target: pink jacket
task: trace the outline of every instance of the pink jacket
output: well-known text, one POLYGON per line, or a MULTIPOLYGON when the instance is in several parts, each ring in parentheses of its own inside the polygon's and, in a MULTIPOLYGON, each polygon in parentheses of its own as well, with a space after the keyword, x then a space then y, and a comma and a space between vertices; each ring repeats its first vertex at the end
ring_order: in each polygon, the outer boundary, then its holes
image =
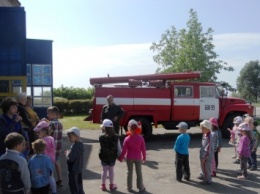
POLYGON ((249 145, 250 145, 250 141, 249 137, 245 136, 243 136, 240 138, 239 147, 237 149, 239 155, 243 157, 249 157, 251 153, 249 145))
POLYGON ((146 149, 144 140, 142 136, 138 134, 134 134, 126 137, 123 144, 123 148, 120 156, 119 157, 119 161, 122 161, 126 154, 126 158, 129 160, 146 160, 146 149))
POLYGON ((50 157, 53 162, 55 162, 55 145, 54 138, 50 136, 47 136, 42 139, 46 142, 46 147, 45 154, 50 157))

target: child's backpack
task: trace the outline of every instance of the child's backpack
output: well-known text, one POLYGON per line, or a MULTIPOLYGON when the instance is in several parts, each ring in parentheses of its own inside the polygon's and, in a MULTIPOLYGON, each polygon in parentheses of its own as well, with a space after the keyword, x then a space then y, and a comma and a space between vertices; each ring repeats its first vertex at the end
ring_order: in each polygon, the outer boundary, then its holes
POLYGON ((100 142, 101 146, 100 150, 99 155, 100 160, 105 161, 112 161, 116 160, 118 151, 118 139, 119 139, 117 135, 111 136, 111 137, 103 135, 100 138, 100 142))

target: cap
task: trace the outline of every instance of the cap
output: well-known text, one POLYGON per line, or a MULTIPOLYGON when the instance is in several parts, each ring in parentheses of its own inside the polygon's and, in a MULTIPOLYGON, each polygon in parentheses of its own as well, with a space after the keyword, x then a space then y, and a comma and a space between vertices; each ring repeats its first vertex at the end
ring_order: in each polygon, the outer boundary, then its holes
POLYGON ((113 122, 112 121, 108 119, 104 119, 101 126, 100 125, 101 128, 106 127, 113 127, 113 122))
POLYGON ((218 127, 218 119, 214 117, 211 117, 209 120, 213 126, 214 125, 216 127, 218 127))
POLYGON ((188 129, 188 124, 185 122, 180 122, 176 127, 183 129, 188 129))
POLYGON ((250 129, 248 123, 241 123, 238 127, 239 130, 244 131, 249 131, 250 129))
POLYGON ((134 125, 138 126, 137 120, 136 122, 134 119, 131 119, 128 123, 128 127, 132 127, 130 126, 134 125))
POLYGON ((243 122, 243 120, 241 116, 237 116, 236 118, 235 116, 233 123, 235 124, 239 124, 243 122))
POLYGON ((67 130, 66 131, 67 135, 69 133, 73 133, 79 137, 80 137, 80 129, 76 127, 73 127, 67 130))
POLYGON ((41 120, 33 130, 36 132, 37 132, 44 128, 48 128, 49 127, 49 123, 43 120, 42 122, 41 120))
POLYGON ((200 124, 200 126, 202 126, 210 130, 211 130, 212 126, 211 122, 208 120, 203 120, 200 124))

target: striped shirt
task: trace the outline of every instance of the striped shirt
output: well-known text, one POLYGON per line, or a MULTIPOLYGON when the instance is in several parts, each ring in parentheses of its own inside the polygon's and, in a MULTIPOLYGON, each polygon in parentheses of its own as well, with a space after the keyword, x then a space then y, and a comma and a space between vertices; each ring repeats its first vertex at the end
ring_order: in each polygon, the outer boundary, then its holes
POLYGON ((62 143, 62 132, 63 128, 62 124, 57 120, 59 119, 54 119, 50 121, 49 127, 51 132, 51 136, 54 138, 55 146, 55 156, 56 156, 55 158, 59 157, 61 155, 62 143))

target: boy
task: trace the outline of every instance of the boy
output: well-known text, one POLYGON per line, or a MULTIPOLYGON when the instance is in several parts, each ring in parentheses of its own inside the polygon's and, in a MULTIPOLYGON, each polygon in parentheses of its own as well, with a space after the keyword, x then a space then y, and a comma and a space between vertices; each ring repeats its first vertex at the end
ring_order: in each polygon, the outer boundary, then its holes
POLYGON ((7 135, 4 141, 7 148, 7 150, 5 154, 0 157, 0 173, 1 187, 0 191, 4 194, 10 193, 15 194, 22 194, 26 193, 28 194, 30 192, 31 184, 30 175, 27 163, 25 159, 19 155, 23 150, 24 148, 25 140, 23 136, 15 132, 7 135))
MULTIPOLYGON (((32 147, 35 154, 29 161, 28 164, 30 172, 31 178, 32 187, 31 190, 32 194, 45 194, 49 193, 49 180, 53 172, 54 168, 54 167, 53 163, 49 157, 44 154, 46 148, 46 144, 44 140, 43 139, 39 139, 32 143, 32 147)), ((57 193, 52 193, 55 194, 57 193)))
POLYGON ((202 131, 203 135, 202 139, 202 143, 200 151, 200 159, 202 172, 199 176, 198 179, 202 179, 204 181, 200 182, 200 183, 204 185, 208 185, 212 183, 211 170, 211 163, 213 158, 214 152, 214 147, 213 142, 211 136, 211 131, 212 125, 209 120, 204 120, 200 123, 200 127, 202 131))
POLYGON ((49 127, 51 135, 54 139, 55 143, 55 166, 58 178, 59 179, 55 182, 58 186, 62 186, 63 185, 61 177, 61 169, 59 159, 61 153, 62 145, 62 133, 63 127, 61 123, 60 123, 58 119, 59 114, 59 110, 56 106, 52 106, 47 109, 47 116, 50 121, 49 127))
POLYGON ((188 148, 190 141, 190 136, 186 132, 188 128, 188 127, 187 123, 183 122, 180 122, 176 127, 180 128, 179 129, 180 135, 178 136, 174 146, 174 149, 176 153, 176 158, 175 162, 176 170, 176 180, 180 182, 182 181, 183 173, 184 171, 184 179, 186 180, 190 180, 190 174, 189 159, 189 155, 188 148))
POLYGON ((71 149, 66 151, 65 153, 67 160, 68 173, 69 183, 71 194, 85 194, 83 188, 82 174, 83 164, 83 157, 85 149, 84 148, 83 144, 80 140, 80 131, 77 127, 73 127, 68 130, 67 131, 68 138, 69 140, 72 144, 71 149))

